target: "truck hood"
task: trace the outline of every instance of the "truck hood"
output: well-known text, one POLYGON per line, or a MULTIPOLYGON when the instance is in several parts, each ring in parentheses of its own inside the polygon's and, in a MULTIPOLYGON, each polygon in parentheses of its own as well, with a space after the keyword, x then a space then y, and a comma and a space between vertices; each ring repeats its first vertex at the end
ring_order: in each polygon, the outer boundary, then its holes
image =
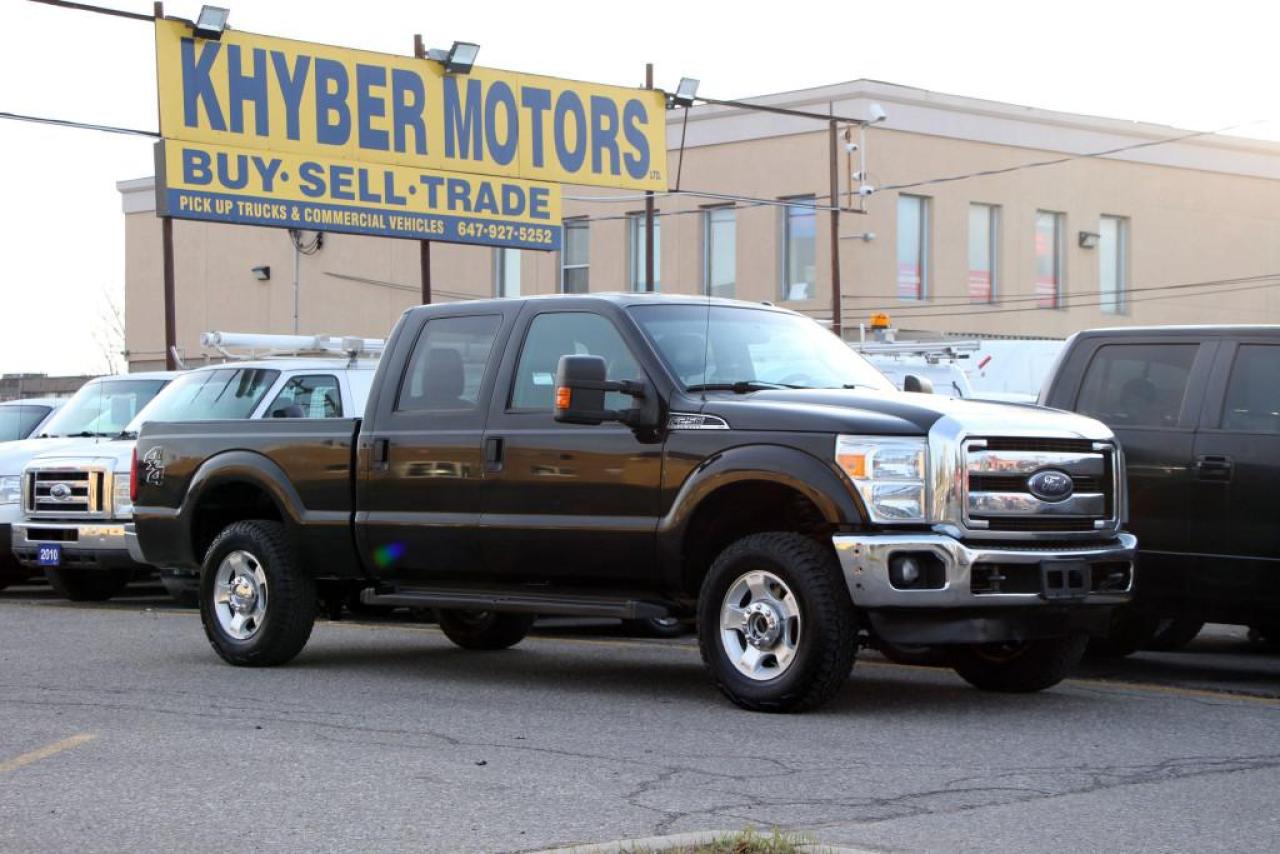
POLYGON ((77 448, 85 450, 84 456, 93 456, 97 453, 91 449, 103 447, 107 443, 102 440, 79 438, 48 438, 40 439, 31 438, 0 444, 0 476, 10 476, 20 474, 27 463, 36 456, 51 454, 55 455, 63 449, 77 448))
POLYGON ((1101 440, 1111 438, 1110 430, 1094 419, 1032 404, 999 403, 951 398, 940 395, 900 392, 885 392, 857 389, 771 389, 739 395, 718 392, 709 394, 703 412, 721 417, 734 429, 772 431, 828 432, 873 435, 926 435, 937 421, 948 417, 970 435, 1028 435, 1101 440))
POLYGON ((46 443, 56 441, 59 445, 45 449, 30 458, 29 463, 55 459, 62 463, 82 461, 110 462, 113 472, 127 472, 131 466, 134 440, 113 440, 80 438, 61 440, 41 440, 46 443))

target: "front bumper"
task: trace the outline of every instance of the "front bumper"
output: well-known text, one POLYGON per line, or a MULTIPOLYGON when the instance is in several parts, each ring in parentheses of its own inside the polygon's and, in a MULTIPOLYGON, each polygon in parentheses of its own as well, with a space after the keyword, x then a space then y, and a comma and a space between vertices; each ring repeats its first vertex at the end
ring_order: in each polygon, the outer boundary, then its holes
POLYGON ((126 542, 126 527, 124 523, 106 522, 64 523, 51 521, 14 523, 12 527, 12 553, 22 564, 32 567, 38 566, 37 555, 39 544, 60 543, 62 547, 62 562, 64 566, 88 569, 112 569, 134 566, 140 563, 132 555, 126 542))
POLYGON ((835 535, 833 541, 852 600, 861 609, 934 609, 1063 608, 1098 605, 1119 605, 1128 602, 1132 596, 1136 537, 1119 532, 1112 543, 1041 547, 1029 543, 1016 546, 969 545, 946 535, 921 533, 917 534, 863 534, 835 535), (936 556, 944 570, 939 586, 923 589, 895 587, 890 578, 890 564, 895 555, 920 552, 936 556), (1086 588, 1062 597, 1039 587, 1041 566, 1059 563, 1088 568, 1086 588), (1004 587, 990 584, 993 577, 1008 579, 1004 587))

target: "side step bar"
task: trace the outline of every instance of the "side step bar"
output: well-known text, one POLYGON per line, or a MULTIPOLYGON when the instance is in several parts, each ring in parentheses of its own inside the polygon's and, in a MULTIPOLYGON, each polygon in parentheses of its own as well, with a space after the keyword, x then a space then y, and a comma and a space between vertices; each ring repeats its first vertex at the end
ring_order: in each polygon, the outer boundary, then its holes
POLYGON ((642 619, 670 616, 670 606, 665 602, 546 591, 532 591, 453 589, 432 588, 428 589, 400 588, 390 592, 379 592, 375 587, 362 591, 360 598, 364 604, 397 607, 423 607, 532 613, 541 615, 599 617, 627 619, 642 619))

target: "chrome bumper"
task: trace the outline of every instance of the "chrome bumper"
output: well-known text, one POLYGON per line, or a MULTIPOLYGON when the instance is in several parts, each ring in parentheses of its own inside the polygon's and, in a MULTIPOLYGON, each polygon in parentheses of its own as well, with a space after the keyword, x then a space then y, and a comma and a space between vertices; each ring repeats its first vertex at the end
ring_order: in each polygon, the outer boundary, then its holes
POLYGON ((1113 544, 1048 549, 1031 547, 1009 548, 966 544, 945 535, 922 533, 918 534, 835 535, 833 541, 851 597, 859 608, 989 608, 1047 605, 1113 605, 1126 603, 1131 598, 1137 540, 1132 534, 1118 533, 1113 544), (976 564, 1038 566, 1046 561, 1075 561, 1087 564, 1127 565, 1128 577, 1124 589, 1097 591, 1091 587, 1086 594, 1067 599, 1047 597, 1043 592, 972 592, 972 571, 976 564), (900 589, 890 582, 889 563, 894 555, 902 552, 927 552, 937 556, 945 567, 945 580, 941 587, 930 589, 900 589))
POLYGON ((140 546, 135 526, 133 523, 129 523, 124 526, 124 541, 129 555, 135 562, 143 564, 147 563, 140 546))
POLYGON ((15 523, 12 527, 12 547, 34 547, 38 544, 56 542, 61 543, 64 551, 99 550, 126 552, 125 523, 83 523, 35 522, 29 523, 15 523))

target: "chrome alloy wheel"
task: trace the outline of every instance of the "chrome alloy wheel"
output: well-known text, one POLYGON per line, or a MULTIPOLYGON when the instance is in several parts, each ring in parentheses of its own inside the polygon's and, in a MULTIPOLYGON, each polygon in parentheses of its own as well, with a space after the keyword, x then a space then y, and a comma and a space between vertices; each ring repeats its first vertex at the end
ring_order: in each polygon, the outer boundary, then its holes
POLYGON ((730 585, 722 603, 720 615, 720 633, 722 646, 729 659, 740 673, 754 681, 766 681, 782 676, 795 659, 801 632, 801 616, 798 602, 790 589, 778 576, 766 571, 751 571, 742 575, 730 585))
POLYGON ((243 641, 252 638, 261 628, 268 604, 268 587, 265 573, 255 556, 245 550, 236 550, 226 555, 218 566, 213 587, 213 609, 221 629, 232 638, 243 641))

